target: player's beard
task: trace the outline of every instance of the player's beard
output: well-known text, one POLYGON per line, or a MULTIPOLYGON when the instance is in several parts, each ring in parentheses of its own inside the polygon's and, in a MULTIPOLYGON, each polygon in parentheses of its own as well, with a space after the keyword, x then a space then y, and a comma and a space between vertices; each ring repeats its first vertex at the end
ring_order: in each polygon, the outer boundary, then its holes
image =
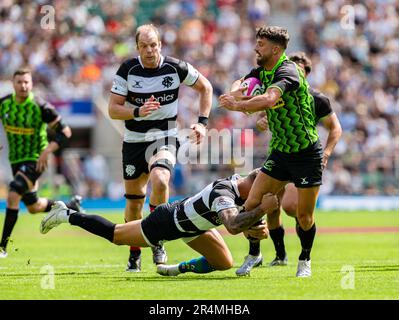
POLYGON ((17 92, 17 96, 20 98, 25 99, 29 96, 30 92, 29 90, 23 91, 22 92, 21 90, 17 92))
POLYGON ((268 60, 268 57, 263 55, 260 55, 256 57, 256 61, 259 66, 264 66, 268 60))

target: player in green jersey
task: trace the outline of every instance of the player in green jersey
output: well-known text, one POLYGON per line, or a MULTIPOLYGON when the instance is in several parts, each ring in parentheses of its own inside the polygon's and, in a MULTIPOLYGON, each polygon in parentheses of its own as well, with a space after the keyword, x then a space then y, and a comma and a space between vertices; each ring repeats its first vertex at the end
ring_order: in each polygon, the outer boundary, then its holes
MULTIPOLYGON (((328 131, 328 135, 323 152, 323 167, 326 168, 328 160, 341 136, 342 130, 340 123, 337 116, 331 106, 329 99, 317 90, 310 88, 310 92, 313 97, 314 102, 313 104, 316 123, 321 122, 328 131)), ((276 256, 274 260, 268 266, 283 266, 287 265, 287 257, 285 249, 284 238, 285 231, 281 221, 281 209, 279 208, 267 216, 267 222, 270 233, 276 252, 276 256)), ((244 262, 240 268, 236 270, 236 274, 240 276, 249 274, 252 268, 262 264, 262 255, 260 251, 260 241, 249 238, 249 253, 246 257, 244 262)), ((288 216, 296 218, 297 204, 298 200, 297 195, 297 189, 292 183, 288 183, 279 195, 281 206, 288 216)), ((297 52, 289 55, 289 59, 301 67, 304 72, 306 77, 310 74, 312 67, 311 61, 304 52, 297 52)), ((259 112, 260 117, 256 124, 257 130, 264 131, 268 129, 267 117, 264 112, 259 112)))
MULTIPOLYGON (((71 129, 61 122, 61 118, 51 104, 35 96, 32 91, 32 75, 30 69, 19 69, 14 73, 13 80, 14 93, 0 99, 0 117, 7 137, 9 148, 9 159, 14 177, 9 186, 6 211, 2 236, 0 244, 0 258, 8 257, 6 249, 11 234, 17 220, 21 199, 30 213, 49 212, 54 201, 37 197, 38 179, 47 167, 49 154, 57 150, 64 145, 71 136, 71 129), (46 130, 47 125, 55 131, 55 140, 48 143, 46 130)), ((75 210, 81 209, 79 196, 74 196, 68 204, 69 207, 75 210)))
POLYGON ((251 210, 259 204, 264 194, 269 193, 278 194, 290 180, 298 189, 298 199, 297 218, 299 223, 298 232, 302 248, 298 264, 297 277, 311 277, 311 266, 310 253, 316 231, 314 219, 314 211, 320 186, 322 182, 322 167, 323 151, 317 132, 313 109, 313 99, 309 91, 309 87, 304 74, 300 67, 288 59, 285 53, 289 39, 288 31, 282 27, 268 26, 257 29, 255 51, 258 68, 251 71, 246 77, 256 77, 263 82, 266 93, 246 99, 238 99, 232 94, 221 95, 219 99, 220 106, 233 111, 251 112, 266 111, 270 130, 272 134, 272 139, 270 143, 270 152, 261 172, 257 177, 245 203, 246 210, 251 210))

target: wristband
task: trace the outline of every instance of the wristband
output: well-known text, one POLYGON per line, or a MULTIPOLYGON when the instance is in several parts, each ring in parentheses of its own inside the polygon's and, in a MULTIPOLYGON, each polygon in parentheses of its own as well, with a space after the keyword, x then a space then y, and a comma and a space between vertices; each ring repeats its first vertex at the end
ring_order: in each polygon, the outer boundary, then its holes
POLYGON ((199 116, 198 120, 198 124, 199 123, 205 126, 206 128, 208 124, 208 117, 203 116, 199 116))
POLYGON ((141 108, 138 107, 136 108, 135 108, 133 112, 134 118, 136 118, 140 117, 139 113, 139 109, 141 108))

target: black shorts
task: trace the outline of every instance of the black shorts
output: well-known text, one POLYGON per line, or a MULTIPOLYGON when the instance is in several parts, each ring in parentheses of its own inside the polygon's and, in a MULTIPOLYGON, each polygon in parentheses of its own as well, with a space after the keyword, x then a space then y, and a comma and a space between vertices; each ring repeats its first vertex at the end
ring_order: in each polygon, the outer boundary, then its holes
POLYGON ((297 188, 305 188, 322 185, 322 175, 323 167, 322 169, 323 150, 319 141, 305 149, 295 153, 286 153, 274 150, 270 153, 261 170, 264 173, 280 181, 290 181, 294 183, 297 188))
POLYGON ((22 172, 30 181, 34 184, 41 175, 41 172, 36 171, 36 166, 37 162, 33 161, 27 161, 19 163, 13 164, 11 166, 14 178, 18 171, 22 172))
POLYGON ((145 218, 141 221, 141 229, 147 243, 151 245, 155 245, 163 241, 169 241, 178 239, 183 238, 190 238, 204 233, 204 231, 200 231, 193 233, 188 233, 180 231, 176 226, 174 219, 174 212, 177 207, 180 203, 180 201, 177 201, 170 204, 169 203, 157 206, 155 210, 145 218))
POLYGON ((142 173, 149 174, 148 162, 153 155, 162 150, 168 150, 176 157, 178 150, 180 146, 178 139, 175 137, 166 137, 166 138, 153 141, 149 142, 131 143, 123 142, 122 154, 123 168, 123 175, 125 180, 130 180, 138 178, 142 173))

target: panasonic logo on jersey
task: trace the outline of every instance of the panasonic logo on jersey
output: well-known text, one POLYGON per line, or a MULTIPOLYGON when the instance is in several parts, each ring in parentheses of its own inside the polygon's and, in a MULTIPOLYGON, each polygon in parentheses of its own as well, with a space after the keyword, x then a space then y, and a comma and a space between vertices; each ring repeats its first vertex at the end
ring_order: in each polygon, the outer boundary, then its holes
MULTIPOLYGON (((154 99, 160 103, 168 102, 173 100, 174 98, 174 94, 164 94, 162 95, 157 97, 154 99)), ((149 98, 144 99, 142 98, 137 98, 139 97, 135 98, 134 99, 135 104, 139 105, 143 105, 145 102, 149 100, 149 98)))

